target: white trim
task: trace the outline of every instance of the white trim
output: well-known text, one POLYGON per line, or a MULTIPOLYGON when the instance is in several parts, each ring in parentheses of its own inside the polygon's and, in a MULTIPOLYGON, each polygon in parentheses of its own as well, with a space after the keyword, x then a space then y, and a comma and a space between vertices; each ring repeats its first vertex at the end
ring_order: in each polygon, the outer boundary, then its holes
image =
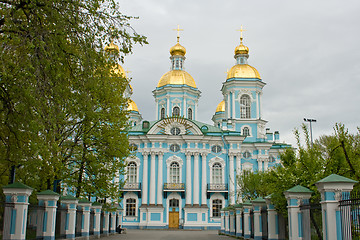
POLYGON ((167 183, 170 183, 170 166, 172 162, 177 162, 179 165, 179 173, 180 183, 184 182, 182 180, 182 171, 183 161, 180 157, 173 155, 174 156, 170 156, 166 161, 167 169, 167 183))
MULTIPOLYGON (((137 195, 131 192, 127 192, 124 196, 123 198, 124 206, 124 211, 123 216, 126 217, 127 217, 126 212, 126 200, 130 198, 134 198, 136 201, 135 205, 136 207, 135 212, 135 218, 138 217, 138 206, 139 202, 138 197, 137 195)), ((134 216, 128 216, 130 217, 134 217, 134 216)))
MULTIPOLYGON (((213 204, 213 200, 218 199, 222 200, 222 207, 221 209, 225 207, 225 199, 223 195, 219 193, 215 193, 211 195, 209 203, 210 207, 210 218, 213 218, 213 212, 212 211, 213 204)), ((220 217, 216 217, 216 218, 213 219, 220 219, 220 217)))
POLYGON ((127 159, 126 157, 125 164, 126 162, 125 171, 124 177, 125 181, 127 181, 128 175, 128 171, 127 167, 130 162, 135 162, 136 164, 137 169, 136 170, 136 176, 137 182, 140 182, 139 170, 140 168, 141 162, 139 158, 138 157, 132 158, 134 157, 128 157, 127 159))
POLYGON ((253 137, 252 133, 252 129, 250 125, 243 125, 241 128, 241 133, 243 136, 243 131, 246 126, 249 130, 249 134, 248 137, 253 137))
POLYGON ((221 158, 217 157, 213 157, 215 158, 210 159, 208 166, 209 165, 210 174, 209 178, 210 176, 210 184, 214 184, 213 181, 212 171, 212 167, 215 163, 219 163, 221 165, 222 175, 222 183, 220 184, 224 184, 225 182, 225 161, 221 158))
POLYGON ((243 171, 248 171, 249 169, 252 173, 253 171, 253 164, 249 162, 244 162, 246 163, 242 163, 242 167, 243 171))
POLYGON ((169 213, 170 211, 169 207, 169 203, 170 199, 175 199, 179 200, 179 221, 180 223, 180 219, 183 218, 182 213, 182 200, 181 196, 177 193, 172 193, 169 195, 168 196, 166 200, 166 206, 167 222, 165 223, 169 224, 169 213))

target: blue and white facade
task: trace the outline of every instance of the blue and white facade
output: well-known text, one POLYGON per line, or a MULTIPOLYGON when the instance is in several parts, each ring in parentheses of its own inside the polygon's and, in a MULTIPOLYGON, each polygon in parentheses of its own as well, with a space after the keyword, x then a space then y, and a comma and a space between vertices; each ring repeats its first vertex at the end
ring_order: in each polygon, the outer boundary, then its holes
POLYGON ((213 117, 213 125, 197 121, 198 103, 201 93, 191 75, 184 70, 185 55, 186 51, 184 47, 179 44, 179 37, 177 44, 170 49, 171 70, 162 76, 153 92, 156 104, 154 111, 156 116, 154 121, 143 121, 130 129, 129 134, 129 141, 134 154, 126 159, 126 175, 120 177, 125 181, 122 205, 124 210, 123 219, 123 226, 127 228, 163 228, 206 229, 221 229, 220 209, 228 205, 232 205, 242 201, 241 194, 237 185, 237 178, 244 170, 255 171, 264 171, 279 163, 279 154, 289 145, 279 143, 279 132, 274 134, 264 128, 267 122, 262 117, 261 103, 262 97, 262 90, 265 85, 256 69, 247 64, 248 54, 248 48, 241 43, 235 50, 236 63, 231 69, 221 87, 219 82, 219 86, 223 95, 223 101, 219 104, 213 117))

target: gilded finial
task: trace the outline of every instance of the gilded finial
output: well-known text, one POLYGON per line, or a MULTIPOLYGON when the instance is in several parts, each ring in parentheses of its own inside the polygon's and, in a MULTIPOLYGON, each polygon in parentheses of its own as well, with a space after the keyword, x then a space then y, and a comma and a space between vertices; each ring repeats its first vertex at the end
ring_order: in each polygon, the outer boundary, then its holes
POLYGON ((243 29, 243 27, 241 24, 241 28, 238 30, 236 31, 240 31, 241 35, 240 36, 240 44, 242 44, 243 38, 243 32, 247 30, 243 29))
POLYGON ((184 30, 182 28, 181 30, 178 24, 177 29, 172 29, 176 31, 177 31, 177 41, 179 44, 179 39, 180 37, 179 32, 184 30))

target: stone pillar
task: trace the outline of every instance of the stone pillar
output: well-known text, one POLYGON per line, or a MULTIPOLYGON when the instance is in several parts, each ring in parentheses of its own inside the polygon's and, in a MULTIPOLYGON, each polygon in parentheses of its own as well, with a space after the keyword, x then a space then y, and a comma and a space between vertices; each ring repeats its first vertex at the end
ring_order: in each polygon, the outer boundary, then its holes
POLYGON ((288 203, 288 216, 289 236, 289 240, 301 240, 303 239, 303 235, 302 214, 300 210, 300 205, 304 204, 304 200, 307 201, 310 199, 312 191, 307 188, 298 185, 284 192, 286 198, 288 203))
POLYGON ((100 237, 100 233, 101 217, 101 210, 102 206, 100 203, 96 202, 94 202, 91 207, 91 211, 93 212, 93 219, 90 221, 94 224, 91 225, 90 232, 92 232, 94 235, 95 236, 99 238, 100 237))
POLYGON ((236 235, 235 230, 235 209, 230 209, 229 214, 229 231, 230 235, 234 236, 236 235))
POLYGON ((144 205, 148 204, 148 157, 149 153, 147 152, 143 152, 143 172, 142 189, 142 205, 144 205))
POLYGON ((225 232, 225 214, 224 210, 222 210, 220 211, 221 215, 221 223, 220 232, 224 234, 225 232))
MULTIPOLYGON (((342 215, 339 206, 339 201, 349 199, 353 186, 358 182, 335 174, 331 174, 331 175, 319 181, 315 184, 321 195, 322 218, 323 228, 323 239, 351 240, 351 234, 345 238, 343 238, 342 231, 351 233, 351 213, 342 215), (346 224, 341 224, 343 219, 346 224), (347 214, 348 219, 344 218, 347 214)), ((352 211, 349 208, 348 211, 352 211)))
POLYGON ((118 220, 117 224, 118 222, 118 225, 122 226, 122 219, 123 209, 119 206, 116 212, 117 214, 118 220))
POLYGON ((78 202, 78 200, 74 197, 70 195, 66 195, 68 196, 64 196, 60 197, 60 201, 61 207, 63 211, 62 216, 65 221, 62 221, 61 227, 60 230, 60 235, 68 239, 75 239, 75 235, 76 215, 76 210, 78 202))
POLYGON ((268 240, 277 240, 279 239, 279 235, 278 226, 279 228, 278 221, 278 215, 275 209, 275 207, 271 202, 271 196, 270 196, 265 197, 265 198, 267 206, 268 218, 267 220, 268 224, 268 240))
POLYGON ((57 202, 59 199, 60 195, 50 190, 46 190, 41 192, 37 194, 37 198, 39 202, 39 206, 43 207, 43 210, 41 212, 42 216, 40 219, 43 221, 39 222, 38 221, 36 236, 39 239, 54 240, 55 238, 55 228, 56 218, 57 202))
POLYGON ((191 205, 191 154, 190 152, 186 152, 186 194, 186 205, 191 205))
POLYGON ((202 159, 202 186, 201 205, 203 206, 207 206, 207 174, 206 161, 207 153, 201 153, 202 159))
POLYGON ((225 234, 229 235, 230 233, 230 216, 228 206, 227 209, 226 207, 224 211, 225 213, 225 234))
POLYGON ((244 239, 250 239, 251 233, 251 225, 250 216, 250 212, 252 208, 252 205, 250 201, 246 201, 243 203, 244 219, 244 235, 244 239))
POLYGON ((237 204, 236 206, 235 204, 236 218, 236 224, 235 228, 236 232, 236 237, 241 237, 243 236, 242 221, 242 213, 243 211, 242 204, 237 204))
POLYGON ((91 202, 85 199, 80 199, 82 200, 79 200, 78 204, 77 221, 76 219, 77 225, 77 234, 78 234, 83 237, 89 237, 90 231, 90 214, 91 202))
POLYGON ((234 205, 235 203, 235 193, 234 189, 235 185, 234 176, 234 159, 235 155, 234 154, 230 154, 229 159, 229 201, 230 199, 229 203, 230 205, 234 205))
POLYGON ((155 177, 156 171, 155 166, 156 154, 155 152, 151 152, 151 160, 150 165, 151 163, 150 176, 150 181, 149 200, 149 204, 151 205, 155 205, 155 192, 156 186, 155 177))
POLYGON ((3 192, 5 196, 4 222, 3 227, 3 239, 6 240, 14 239, 19 240, 25 240, 26 236, 27 219, 28 207, 28 199, 31 194, 33 189, 24 184, 17 182, 3 187, 3 192))
POLYGON ((157 187, 158 185, 157 201, 157 205, 162 205, 163 203, 163 194, 162 196, 163 188, 163 154, 165 153, 161 152, 160 152, 158 156, 158 182, 157 187))
POLYGON ((101 225, 102 234, 106 236, 110 235, 109 234, 109 212, 107 210, 103 210, 102 217, 103 215, 102 221, 103 221, 101 225))
POLYGON ((252 201, 254 212, 254 240, 261 240, 262 238, 263 233, 262 232, 262 220, 261 211, 262 207, 266 206, 266 202, 263 198, 259 197, 252 201))
POLYGON ((116 211, 112 211, 110 214, 110 223, 109 221, 110 227, 110 233, 113 234, 116 232, 116 211))
POLYGON ((197 206, 199 205, 199 193, 200 195, 199 188, 199 153, 194 153, 194 177, 193 175, 194 181, 193 199, 193 204, 197 206))

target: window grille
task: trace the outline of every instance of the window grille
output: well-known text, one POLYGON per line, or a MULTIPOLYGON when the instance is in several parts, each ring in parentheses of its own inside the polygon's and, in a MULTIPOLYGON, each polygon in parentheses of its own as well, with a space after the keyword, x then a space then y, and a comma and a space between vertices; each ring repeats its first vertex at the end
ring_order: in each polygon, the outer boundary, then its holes
POLYGON ((223 183, 222 176, 222 167, 220 163, 214 163, 212 167, 212 183, 215 184, 221 184, 223 183))
POLYGON ((240 117, 243 118, 250 118, 251 106, 250 108, 251 101, 249 96, 247 95, 243 95, 240 99, 240 117))
POLYGON ((135 211, 136 213, 136 199, 130 198, 126 200, 126 216, 136 216, 135 211))
POLYGON ((176 162, 172 162, 170 166, 170 183, 180 183, 180 168, 178 163, 176 162))

